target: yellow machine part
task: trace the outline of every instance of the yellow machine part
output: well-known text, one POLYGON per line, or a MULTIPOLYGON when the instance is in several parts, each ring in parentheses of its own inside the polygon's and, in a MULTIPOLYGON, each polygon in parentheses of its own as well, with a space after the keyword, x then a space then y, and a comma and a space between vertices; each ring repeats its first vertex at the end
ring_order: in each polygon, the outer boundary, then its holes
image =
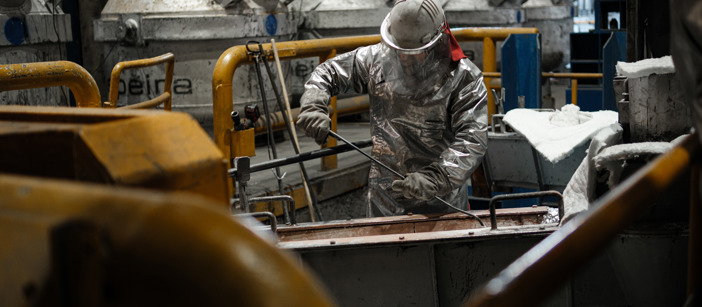
POLYGON ((209 199, 191 193, 163 192, 13 175, 0 174, 0 283, 0 306, 282 306, 333 306, 317 282, 288 255, 232 219, 228 212, 209 199))
POLYGON ((68 108, 3 106, 0 110, 0 172, 55 178, 59 178, 162 190, 175 190, 193 192, 210 198, 218 202, 222 207, 229 208, 226 161, 215 145, 194 119, 187 114, 141 110, 112 110, 68 108))

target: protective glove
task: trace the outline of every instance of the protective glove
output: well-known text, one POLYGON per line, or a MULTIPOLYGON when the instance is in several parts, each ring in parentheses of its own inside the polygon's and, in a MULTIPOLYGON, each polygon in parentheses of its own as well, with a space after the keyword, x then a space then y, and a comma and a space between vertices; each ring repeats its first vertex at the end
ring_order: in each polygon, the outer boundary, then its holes
POLYGON ((314 138, 317 144, 322 145, 326 143, 327 138, 331 125, 331 121, 329 117, 325 113, 321 112, 311 111, 313 112, 303 112, 298 116, 298 120, 296 126, 304 131, 307 136, 314 138))
POLYGON ((433 163, 417 172, 411 173, 403 180, 395 180, 392 184, 392 191, 401 192, 404 197, 411 199, 428 200, 436 196, 441 196, 446 194, 451 191, 451 186, 448 174, 438 163, 433 163))

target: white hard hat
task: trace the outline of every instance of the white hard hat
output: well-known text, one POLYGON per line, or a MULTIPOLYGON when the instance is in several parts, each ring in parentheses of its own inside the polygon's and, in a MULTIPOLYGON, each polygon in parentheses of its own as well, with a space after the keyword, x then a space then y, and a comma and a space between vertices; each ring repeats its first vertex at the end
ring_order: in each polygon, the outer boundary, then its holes
POLYGON ((397 46, 403 49, 415 49, 425 46, 442 33, 445 22, 443 9, 432 0, 398 0, 387 17, 387 29, 382 29, 397 46))

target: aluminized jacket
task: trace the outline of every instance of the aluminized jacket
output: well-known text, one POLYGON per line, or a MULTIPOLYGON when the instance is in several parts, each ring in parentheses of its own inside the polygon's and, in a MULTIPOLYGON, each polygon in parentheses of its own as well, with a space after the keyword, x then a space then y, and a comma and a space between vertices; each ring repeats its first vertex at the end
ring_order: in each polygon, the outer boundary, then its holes
MULTIPOLYGON (((467 180, 478 165, 486 150, 487 142, 487 93, 480 70, 469 60, 438 62, 427 63, 419 73, 404 69, 397 56, 383 42, 342 54, 319 65, 311 75, 302 98, 301 112, 323 112, 328 115, 328 105, 330 97, 349 91, 368 94, 370 99, 371 136, 373 144, 372 156, 402 174, 408 174, 436 162, 447 171, 453 190, 441 198, 463 209, 467 207, 467 180)), ((368 214, 374 216, 400 215, 408 213, 449 212, 446 207, 436 200, 422 201, 406 198, 391 189, 392 181, 399 179, 373 162, 369 175, 368 214)))

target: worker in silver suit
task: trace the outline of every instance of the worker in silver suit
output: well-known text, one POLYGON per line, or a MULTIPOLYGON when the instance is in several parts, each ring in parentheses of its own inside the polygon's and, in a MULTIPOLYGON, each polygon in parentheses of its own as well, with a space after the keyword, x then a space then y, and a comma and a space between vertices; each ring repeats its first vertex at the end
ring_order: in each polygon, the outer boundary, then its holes
POLYGON ((368 216, 386 216, 415 213, 450 212, 447 207, 433 197, 437 196, 462 209, 468 208, 467 180, 479 164, 487 146, 487 93, 480 70, 466 58, 449 29, 441 7, 431 0, 398 0, 381 25, 381 43, 342 54, 319 65, 306 83, 297 125, 319 144, 326 142, 330 125, 328 105, 332 96, 349 91, 369 94, 372 144, 372 156, 402 174, 407 174, 403 181, 388 171, 373 163, 369 174, 368 216))

